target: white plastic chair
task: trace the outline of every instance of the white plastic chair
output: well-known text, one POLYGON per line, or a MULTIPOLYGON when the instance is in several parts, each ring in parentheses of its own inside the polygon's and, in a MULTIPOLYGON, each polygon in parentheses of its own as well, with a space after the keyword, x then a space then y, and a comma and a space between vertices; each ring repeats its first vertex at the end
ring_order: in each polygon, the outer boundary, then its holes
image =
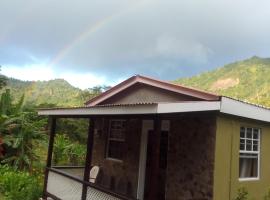
POLYGON ((93 166, 90 171, 90 175, 89 182, 94 183, 96 182, 96 179, 98 175, 100 168, 99 166, 93 166))

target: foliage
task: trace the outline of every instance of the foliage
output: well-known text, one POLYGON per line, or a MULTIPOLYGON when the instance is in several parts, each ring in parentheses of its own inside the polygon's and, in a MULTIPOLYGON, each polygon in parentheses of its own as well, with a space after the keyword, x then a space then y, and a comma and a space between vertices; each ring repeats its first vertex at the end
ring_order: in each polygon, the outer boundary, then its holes
POLYGON ((179 79, 173 82, 193 87, 227 96, 229 96, 240 99, 252 102, 252 103, 261 104, 266 106, 270 106, 270 84, 270 59, 266 58, 252 57, 252 58, 245 60, 226 65, 224 67, 189 78, 179 79))
POLYGON ((30 175, 29 173, 21 171, 16 171, 13 169, 5 165, 6 166, 0 166, 0 191, 4 196, 4 200, 16 200, 20 199, 29 200, 37 200, 40 196, 41 198, 42 190, 42 185, 40 179, 36 176, 30 175))
POLYGON ((67 158, 67 154, 68 150, 70 147, 71 143, 66 135, 62 134, 57 134, 55 137, 54 141, 53 154, 53 162, 56 166, 56 164, 61 164, 66 162, 67 158))
POLYGON ((73 141, 66 135, 64 134, 57 134, 55 138, 54 144, 53 159, 53 163, 56 165, 71 165, 75 166, 79 165, 84 164, 85 157, 86 153, 86 146, 73 141))
POLYGON ((33 162, 39 159, 34 150, 37 145, 45 140, 44 128, 46 123, 46 119, 38 117, 36 112, 29 110, 23 108, 23 102, 24 96, 21 97, 18 103, 14 104, 12 103, 12 99, 9 90, 7 90, 1 95, 0 110, 0 135, 4 141, 4 146, 7 153, 1 163, 8 163, 13 166, 19 169, 28 169, 31 171, 33 167, 33 162))
POLYGON ((86 146, 78 143, 74 143, 70 146, 71 147, 67 149, 67 153, 69 161, 69 163, 73 166, 83 165, 85 161, 86 151, 86 146))
POLYGON ((24 94, 25 96, 25 103, 35 105, 39 107, 46 107, 67 106, 82 106, 85 102, 99 94, 103 91, 108 89, 108 86, 97 86, 84 90, 74 87, 66 81, 62 79, 58 79, 47 81, 23 81, 11 78, 7 79, 7 86, 4 88, 10 89, 11 94, 14 98, 15 101, 18 101, 20 97, 24 94))
POLYGON ((248 190, 247 192, 246 188, 242 187, 243 188, 239 188, 238 191, 236 198, 233 200, 248 200, 248 190))
MULTIPOLYGON (((0 74, 0 89, 2 89, 5 85, 6 87, 7 79, 4 75, 2 75, 0 74)), ((1 67, 0 65, 0 69, 1 71, 1 67)))
POLYGON ((57 122, 57 132, 67 135, 68 135, 71 140, 77 141, 84 144, 87 139, 88 127, 89 121, 86 119, 78 119, 64 118, 62 119, 58 119, 57 122))

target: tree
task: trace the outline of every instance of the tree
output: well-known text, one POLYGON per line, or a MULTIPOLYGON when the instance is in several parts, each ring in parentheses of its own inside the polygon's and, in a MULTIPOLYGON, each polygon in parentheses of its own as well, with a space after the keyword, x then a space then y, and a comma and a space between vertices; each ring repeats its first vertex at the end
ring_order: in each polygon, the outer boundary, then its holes
POLYGON ((33 161, 39 160, 33 148, 39 143, 45 141, 46 134, 44 134, 44 128, 47 120, 43 118, 37 116, 37 113, 32 110, 28 110, 23 108, 23 104, 24 96, 22 96, 18 103, 14 104, 12 103, 12 99, 9 90, 7 90, 1 95, 0 106, 0 137, 2 137, 4 141, 4 145, 7 153, 1 163, 8 163, 16 168, 23 169, 29 169, 31 172, 33 165, 33 161))
POLYGON ((61 162, 65 162, 67 159, 67 154, 69 147, 70 149, 71 144, 68 137, 64 134, 57 134, 55 138, 53 152, 53 164, 55 165, 60 164, 64 164, 61 162))
POLYGON ((86 152, 86 145, 83 145, 77 142, 75 142, 65 134, 60 134, 58 133, 55 138, 54 144, 53 155, 53 164, 56 165, 69 165, 76 166, 84 163, 86 152))
POLYGON ((89 88, 81 92, 81 95, 82 99, 84 102, 89 100, 97 96, 103 92, 104 92, 111 88, 111 86, 103 85, 98 85, 96 86, 95 86, 91 88, 89 88))
MULTIPOLYGON (((5 86, 6 86, 7 79, 4 75, 0 74, 0 89, 1 89, 5 86)), ((1 65, 0 67, 0 72, 1 70, 1 65)))

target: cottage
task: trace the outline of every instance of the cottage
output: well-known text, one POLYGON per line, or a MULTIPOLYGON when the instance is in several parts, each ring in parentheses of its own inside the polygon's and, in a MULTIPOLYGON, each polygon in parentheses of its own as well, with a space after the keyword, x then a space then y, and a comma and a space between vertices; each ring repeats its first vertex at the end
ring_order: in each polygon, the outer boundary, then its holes
POLYGON ((96 199, 107 200, 114 200, 118 199, 131 200, 224 200, 233 199, 236 195, 238 188, 245 186, 253 198, 261 199, 270 186, 270 110, 264 107, 221 96, 137 75, 130 78, 87 102, 84 107, 51 109, 44 109, 39 111, 39 115, 49 116, 51 120, 51 129, 43 199, 84 200, 96 199), (56 125, 58 119, 67 117, 78 118, 89 118, 89 123, 86 162, 79 175, 66 168, 59 168, 51 164, 56 125))

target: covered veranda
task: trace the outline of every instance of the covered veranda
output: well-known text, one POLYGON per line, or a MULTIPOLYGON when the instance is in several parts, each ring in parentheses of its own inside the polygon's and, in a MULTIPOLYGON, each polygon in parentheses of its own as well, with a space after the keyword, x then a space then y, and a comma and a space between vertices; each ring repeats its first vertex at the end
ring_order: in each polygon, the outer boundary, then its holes
MULTIPOLYGON (((210 112, 220 111, 220 101, 214 101, 210 102, 204 101, 200 102, 163 103, 126 104, 116 105, 106 105, 90 107, 69 108, 49 109, 44 109, 39 111, 39 115, 49 116, 50 120, 50 136, 44 186, 43 199, 68 200, 104 199, 109 200, 113 199, 157 199, 159 185, 160 179, 160 148, 162 135, 162 131, 168 130, 170 118, 171 119, 187 113, 210 112), (98 181, 94 183, 90 181, 90 171, 93 165, 97 165, 95 160, 94 153, 96 150, 95 141, 96 137, 100 137, 98 128, 100 119, 115 120, 136 120, 136 125, 130 128, 130 130, 136 129, 138 133, 140 133, 137 153, 138 157, 137 162, 131 164, 135 166, 133 171, 137 171, 135 175, 131 176, 131 180, 124 186, 124 189, 116 190, 116 179, 111 179, 107 185, 101 184, 98 181), (77 167, 57 167, 52 165, 53 148, 56 131, 57 120, 61 118, 85 118, 89 120, 88 136, 87 143, 87 150, 85 160, 85 166, 77 167), (147 152, 148 140, 146 132, 152 131, 155 136, 151 143, 155 148, 154 153, 151 159, 152 166, 151 171, 152 174, 150 178, 152 184, 149 186, 146 181, 147 167, 147 152)), ((127 166, 122 173, 130 173, 129 168, 127 166)), ((130 127, 132 123, 125 125, 130 127)), ((105 152, 97 152, 96 153, 102 154, 105 152)), ((115 173, 111 171, 107 173, 115 173)), ((118 170, 114 168, 111 170, 118 170)))

